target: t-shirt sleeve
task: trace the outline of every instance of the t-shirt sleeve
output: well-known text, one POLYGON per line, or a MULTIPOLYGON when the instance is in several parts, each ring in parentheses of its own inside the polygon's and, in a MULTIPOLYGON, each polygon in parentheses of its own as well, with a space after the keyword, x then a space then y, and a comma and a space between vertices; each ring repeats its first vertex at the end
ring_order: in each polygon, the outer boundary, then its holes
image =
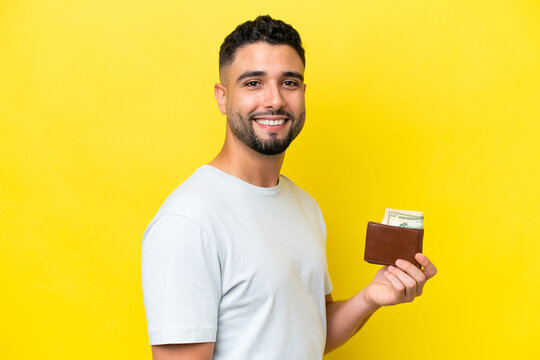
POLYGON ((218 310, 221 294, 221 280, 219 258, 215 242, 198 224, 186 217, 164 212, 151 226, 143 238, 142 247, 142 282, 144 303, 147 321, 150 345, 181 343, 212 342, 216 341, 218 310))
POLYGON ((326 246, 327 232, 325 223, 323 215, 321 209, 315 201, 318 217, 319 222, 323 236, 325 249, 324 250, 325 254, 324 259, 324 289, 325 295, 331 294, 333 287, 329 273, 326 254, 326 246))
POLYGON ((324 281, 325 295, 329 295, 333 290, 333 287, 329 274, 327 262, 325 257, 325 276, 324 281))

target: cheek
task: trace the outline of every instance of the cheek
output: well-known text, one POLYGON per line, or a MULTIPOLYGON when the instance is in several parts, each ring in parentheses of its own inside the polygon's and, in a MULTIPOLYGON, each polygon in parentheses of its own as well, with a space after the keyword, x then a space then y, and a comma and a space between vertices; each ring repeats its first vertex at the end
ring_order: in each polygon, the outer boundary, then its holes
POLYGON ((303 92, 298 91, 291 94, 290 93, 288 104, 293 108, 297 110, 301 110, 304 109, 305 105, 305 97, 303 93, 303 92))
POLYGON ((245 115, 249 114, 256 111, 259 105, 259 99, 255 96, 247 96, 243 95, 241 96, 236 96, 228 101, 228 106, 232 111, 241 113, 245 115))

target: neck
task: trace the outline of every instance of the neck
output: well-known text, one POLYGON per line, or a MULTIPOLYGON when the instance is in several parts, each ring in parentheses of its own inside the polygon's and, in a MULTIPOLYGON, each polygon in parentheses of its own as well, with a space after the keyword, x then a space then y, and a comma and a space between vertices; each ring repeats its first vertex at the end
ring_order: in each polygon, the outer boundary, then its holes
POLYGON ((277 185, 281 168, 285 157, 285 153, 274 155, 264 155, 257 152, 247 146, 231 134, 231 132, 227 131, 224 145, 220 152, 209 164, 225 172, 253 185, 261 187, 273 187, 277 185))

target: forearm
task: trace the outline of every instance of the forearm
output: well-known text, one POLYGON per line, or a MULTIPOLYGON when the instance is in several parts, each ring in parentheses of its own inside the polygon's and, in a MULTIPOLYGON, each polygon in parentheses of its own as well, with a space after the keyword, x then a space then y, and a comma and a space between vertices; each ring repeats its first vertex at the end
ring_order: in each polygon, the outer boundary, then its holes
POLYGON ((358 332, 370 317, 380 306, 367 302, 364 296, 364 289, 346 301, 339 301, 327 303, 326 307, 327 323, 327 337, 325 349, 325 354, 337 348, 343 344, 357 332, 358 332))

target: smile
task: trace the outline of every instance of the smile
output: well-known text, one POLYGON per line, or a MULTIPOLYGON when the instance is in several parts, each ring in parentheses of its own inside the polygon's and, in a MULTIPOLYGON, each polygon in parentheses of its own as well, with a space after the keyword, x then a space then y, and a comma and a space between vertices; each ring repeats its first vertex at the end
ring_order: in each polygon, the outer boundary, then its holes
POLYGON ((255 121, 259 124, 267 126, 278 126, 284 124, 284 122, 288 119, 279 119, 275 120, 265 119, 255 119, 255 121))

